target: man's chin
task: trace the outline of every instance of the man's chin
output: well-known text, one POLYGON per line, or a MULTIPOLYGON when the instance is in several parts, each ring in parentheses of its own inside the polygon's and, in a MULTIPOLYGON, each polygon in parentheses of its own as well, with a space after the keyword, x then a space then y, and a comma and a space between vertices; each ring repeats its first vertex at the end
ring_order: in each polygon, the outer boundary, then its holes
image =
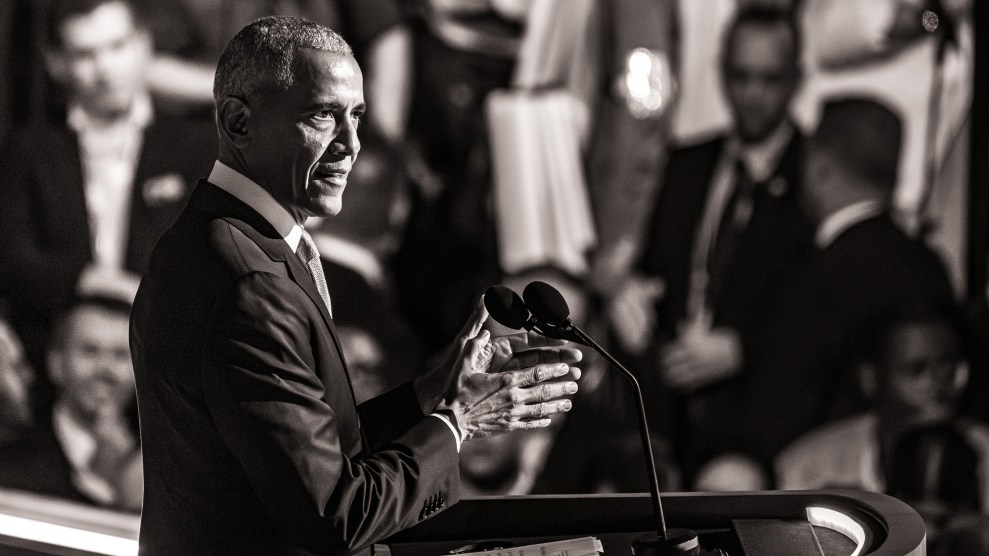
POLYGON ((310 216, 326 218, 335 216, 341 212, 342 208, 342 199, 339 197, 331 197, 317 200, 310 209, 310 216))

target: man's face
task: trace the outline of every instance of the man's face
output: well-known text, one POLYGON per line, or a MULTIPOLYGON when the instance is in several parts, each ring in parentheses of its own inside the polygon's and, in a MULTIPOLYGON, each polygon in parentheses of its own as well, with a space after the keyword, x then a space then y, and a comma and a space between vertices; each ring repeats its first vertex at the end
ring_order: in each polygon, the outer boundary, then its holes
POLYGON ((785 26, 742 25, 736 32, 724 55, 723 80, 728 102, 733 114, 737 133, 745 142, 758 142, 766 138, 784 118, 790 101, 798 85, 799 72, 794 62, 794 38, 785 26))
POLYGON ((268 94, 253 106, 251 122, 253 136, 250 144, 244 151, 252 178, 271 192, 275 199, 300 221, 310 216, 334 216, 341 210, 343 194, 349 173, 360 149, 357 133, 360 118, 365 110, 362 72, 352 56, 311 49, 301 49, 297 57, 295 83, 286 91, 268 94))
POLYGON ((151 58, 150 40, 146 34, 136 29, 130 9, 121 2, 112 2, 100 6, 89 13, 75 16, 63 22, 60 31, 63 45, 52 54, 59 61, 56 79, 63 80, 74 100, 90 113, 100 117, 111 118, 128 109, 135 95, 145 88, 145 69, 151 58))
POLYGON ((119 410, 127 407, 135 397, 135 383, 129 347, 129 321, 127 315, 97 307, 82 306, 69 315, 62 343, 57 349, 51 362, 53 375, 62 390, 62 399, 74 411, 85 418, 94 418, 98 412, 109 407, 119 410))
POLYGON ((912 423, 923 423, 942 420, 953 414, 959 393, 967 377, 960 353, 959 343, 952 330, 947 324, 933 323, 911 323, 900 326, 890 334, 888 348, 883 365, 887 382, 880 395, 885 399, 886 405, 896 409, 901 417, 912 423))

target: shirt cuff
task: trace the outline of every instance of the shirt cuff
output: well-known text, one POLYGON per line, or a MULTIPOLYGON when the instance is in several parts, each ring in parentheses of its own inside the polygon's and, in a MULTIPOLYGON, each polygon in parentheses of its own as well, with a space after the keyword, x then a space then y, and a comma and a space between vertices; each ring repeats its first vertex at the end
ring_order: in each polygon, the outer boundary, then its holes
POLYGON ((450 430, 453 434, 456 444, 457 453, 459 453, 461 449, 462 440, 457 427, 450 416, 439 413, 432 413, 428 416, 437 418, 443 422, 450 430))

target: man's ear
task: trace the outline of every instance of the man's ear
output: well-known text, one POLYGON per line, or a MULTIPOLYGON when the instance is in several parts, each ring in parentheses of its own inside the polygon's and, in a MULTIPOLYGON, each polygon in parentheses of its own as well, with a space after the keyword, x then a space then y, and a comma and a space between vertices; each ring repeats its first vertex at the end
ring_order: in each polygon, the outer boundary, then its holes
POLYGON ((879 388, 879 370, 874 363, 867 362, 863 362, 859 364, 857 371, 859 387, 866 399, 871 401, 874 400, 879 388))
POLYGON ((220 103, 217 111, 218 127, 222 136, 232 145, 239 148, 243 148, 249 145, 251 140, 250 121, 252 114, 251 106, 247 101, 239 97, 227 96, 220 103))

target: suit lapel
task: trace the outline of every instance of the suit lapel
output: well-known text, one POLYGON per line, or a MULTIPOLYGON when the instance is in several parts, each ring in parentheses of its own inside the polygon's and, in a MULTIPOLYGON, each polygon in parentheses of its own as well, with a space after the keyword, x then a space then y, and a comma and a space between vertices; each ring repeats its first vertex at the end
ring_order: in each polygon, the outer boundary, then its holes
MULTIPOLYGON (((307 268, 270 223, 250 207, 223 190, 205 180, 201 179, 189 203, 212 215, 225 218, 258 245, 272 260, 284 263, 290 278, 305 291, 307 295, 319 310, 339 357, 343 370, 347 377, 352 398, 356 407, 356 398, 353 388, 353 384, 336 329, 325 305, 307 268)), ((329 377, 322 375, 322 369, 316 369, 325 384, 330 384, 329 377)), ((360 434, 363 445, 367 445, 362 428, 360 434)))
POLYGON ((250 207, 223 190, 203 179, 198 185, 194 202, 216 216, 227 217, 230 222, 255 242, 272 260, 284 262, 292 280, 303 289, 319 310, 328 328, 335 332, 329 313, 306 267, 270 223, 250 207))
POLYGON ((69 242, 88 253, 87 260, 92 260, 92 246, 88 207, 86 201, 82 165, 77 136, 67 129, 59 129, 46 135, 51 142, 50 152, 62 157, 63 164, 43 165, 40 169, 42 177, 39 184, 46 189, 54 207, 65 207, 65 209, 56 211, 58 218, 56 225, 60 230, 71 231, 69 242))

